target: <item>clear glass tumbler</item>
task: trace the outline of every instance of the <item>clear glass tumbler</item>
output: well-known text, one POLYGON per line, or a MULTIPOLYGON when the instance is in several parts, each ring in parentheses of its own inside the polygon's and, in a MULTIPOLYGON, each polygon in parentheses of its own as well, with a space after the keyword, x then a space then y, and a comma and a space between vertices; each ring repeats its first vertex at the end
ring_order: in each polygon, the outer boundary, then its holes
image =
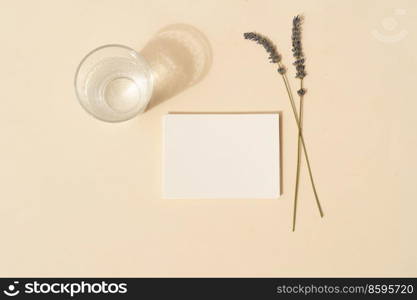
POLYGON ((78 99, 83 108, 93 116, 101 120, 109 122, 121 122, 132 118, 145 110, 150 100, 153 90, 153 78, 152 71, 147 61, 136 51, 126 46, 120 45, 106 45, 95 49, 85 56, 78 66, 75 77, 75 88, 78 99))

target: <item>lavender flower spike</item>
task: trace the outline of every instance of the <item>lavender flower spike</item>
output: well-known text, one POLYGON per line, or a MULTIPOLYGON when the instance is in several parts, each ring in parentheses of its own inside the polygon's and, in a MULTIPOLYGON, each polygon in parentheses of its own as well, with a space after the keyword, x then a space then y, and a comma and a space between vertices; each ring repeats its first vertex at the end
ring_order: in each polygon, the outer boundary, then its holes
POLYGON ((243 34, 245 39, 254 41, 263 46, 269 55, 269 59, 271 63, 278 63, 281 61, 281 57, 277 51, 275 45, 266 37, 254 32, 248 32, 243 34))
POLYGON ((303 79, 306 75, 304 61, 305 63, 305 59, 302 47, 301 38, 301 33, 302 29, 301 25, 303 21, 303 20, 302 16, 298 15, 297 16, 293 18, 292 39, 292 49, 293 55, 296 60, 295 60, 294 64, 296 67, 297 72, 296 74, 296 78, 298 78, 303 79))

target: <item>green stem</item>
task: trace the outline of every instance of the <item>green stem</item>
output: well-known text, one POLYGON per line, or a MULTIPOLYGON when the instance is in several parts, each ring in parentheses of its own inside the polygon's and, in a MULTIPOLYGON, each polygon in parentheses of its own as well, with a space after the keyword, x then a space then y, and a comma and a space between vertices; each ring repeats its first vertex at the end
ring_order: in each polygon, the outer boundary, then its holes
POLYGON ((287 76, 284 73, 282 76, 290 101, 290 102, 292 109, 297 125, 299 132, 299 137, 301 141, 302 147, 304 151, 306 161, 308 169, 309 175, 316 201, 316 203, 318 207, 320 215, 322 218, 324 216, 322 208, 320 203, 315 185, 311 167, 310 162, 307 151, 301 126, 300 120, 298 116, 297 110, 293 97, 287 76))
MULTIPOLYGON (((297 160, 296 179, 295 188, 294 199, 293 220, 293 225, 292 230, 295 231, 296 220, 297 208, 298 200, 299 182, 300 176, 301 156, 302 152, 300 135, 302 130, 303 124, 303 105, 304 99, 303 95, 300 95, 299 114, 299 118, 301 130, 298 131, 298 139, 297 148, 297 160)), ((303 79, 301 79, 300 82, 300 89, 303 89, 303 79)))

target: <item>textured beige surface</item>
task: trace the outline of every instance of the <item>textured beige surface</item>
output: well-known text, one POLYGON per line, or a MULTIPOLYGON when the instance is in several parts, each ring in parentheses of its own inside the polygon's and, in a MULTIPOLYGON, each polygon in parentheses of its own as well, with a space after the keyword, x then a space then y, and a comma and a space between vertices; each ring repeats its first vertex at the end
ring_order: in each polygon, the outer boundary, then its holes
POLYGON ((81 1, 1 1, 0 6, 1 65, 0 156, 0 276, 417 276, 417 237, 416 132, 417 6, 415 1, 103 1, 81 1), (228 200, 174 201, 161 199, 161 117, 169 111, 283 111, 284 195, 278 201, 228 200), (155 106, 143 116, 121 124, 109 124, 92 119, 77 103, 73 89, 73 77, 77 64, 88 51, 102 44, 119 43, 142 49, 162 27, 177 23, 187 23, 203 32, 211 45, 213 56, 210 72, 199 83, 155 106), (243 31, 254 30, 267 34, 277 43, 286 64, 290 63, 291 16, 301 12, 305 14, 304 44, 309 75, 306 79, 305 132, 319 191, 326 217, 319 219, 305 169, 303 168, 297 232, 291 233, 291 215, 296 156, 296 127, 282 83, 273 66, 266 63, 265 53, 257 46, 242 39, 243 31))

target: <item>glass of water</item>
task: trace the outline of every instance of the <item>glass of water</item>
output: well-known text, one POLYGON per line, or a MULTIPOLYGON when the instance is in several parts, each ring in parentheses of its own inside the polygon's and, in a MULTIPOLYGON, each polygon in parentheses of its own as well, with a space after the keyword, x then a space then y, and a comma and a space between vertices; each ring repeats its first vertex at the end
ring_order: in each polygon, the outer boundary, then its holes
POLYGON ((145 110, 150 100, 153 90, 153 78, 152 71, 147 61, 138 53, 134 50, 126 46, 120 45, 105 45, 94 50, 87 54, 78 66, 75 77, 75 88, 78 99, 83 108, 93 116, 101 120, 109 122, 121 122, 132 118, 145 110))

